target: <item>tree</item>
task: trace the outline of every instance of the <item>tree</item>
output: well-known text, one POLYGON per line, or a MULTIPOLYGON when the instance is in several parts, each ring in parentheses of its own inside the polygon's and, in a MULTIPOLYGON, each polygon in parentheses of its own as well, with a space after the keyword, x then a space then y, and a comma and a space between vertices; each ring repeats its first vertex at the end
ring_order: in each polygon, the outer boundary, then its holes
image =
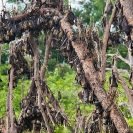
MULTIPOLYGON (((0 42, 10 42, 10 51, 9 62, 12 66, 8 71, 9 86, 6 105, 6 132, 13 133, 22 132, 28 129, 36 132, 40 132, 40 130, 45 130, 49 133, 54 132, 55 127, 59 124, 65 124, 71 132, 81 132, 82 128, 86 132, 108 132, 130 133, 131 130, 124 118, 119 111, 115 102, 117 88, 118 88, 117 81, 122 85, 129 100, 131 113, 133 114, 133 104, 132 89, 130 89, 124 79, 119 73, 116 66, 116 58, 119 58, 129 64, 130 64, 130 69, 132 70, 132 25, 132 2, 128 1, 116 1, 114 6, 110 1, 106 1, 106 4, 102 21, 102 25, 104 29, 103 39, 101 41, 99 36, 97 27, 95 25, 92 29, 88 27, 83 27, 81 20, 76 19, 72 11, 70 9, 64 12, 63 1, 42 1, 38 0, 36 1, 31 1, 31 5, 25 9, 22 14, 17 14, 14 10, 12 17, 7 10, 3 10, 0 21, 0 42), (81 85, 83 89, 78 95, 81 100, 86 103, 94 104, 95 108, 94 110, 86 120, 81 113, 80 107, 77 110, 75 131, 70 125, 67 118, 61 110, 59 102, 55 97, 46 83, 45 78, 46 69, 50 52, 50 47, 54 45, 54 49, 60 49, 63 57, 67 58, 69 64, 75 69, 77 73, 76 77, 77 83, 81 85), (117 50, 117 45, 121 42, 120 39, 123 32, 126 38, 124 40, 128 47, 129 61, 120 56, 119 53, 113 54, 108 54, 107 56, 112 56, 112 73, 109 79, 109 89, 108 94, 104 89, 106 65, 106 52, 108 45, 114 45, 117 50), (21 78, 24 74, 31 82, 28 93, 25 98, 23 98, 20 105, 21 111, 19 119, 16 120, 12 102, 13 97, 12 95, 12 91, 16 86, 19 78, 21 78), (44 41, 46 45, 43 66, 40 65, 40 51, 38 43, 38 36, 42 30, 49 35, 44 41), (30 55, 30 68, 25 56, 25 54, 30 55), (115 32, 110 32, 111 24, 115 25, 115 32), (76 25, 78 30, 73 29, 73 25, 76 25), (17 37, 19 40, 11 42, 13 40, 17 37), (22 33, 25 33, 26 37, 22 37, 22 33), (8 18, 4 17, 8 15, 8 18), (120 31, 117 31, 118 27, 120 31)), ((129 80, 132 87, 132 72, 131 70, 131 75, 129 80)))

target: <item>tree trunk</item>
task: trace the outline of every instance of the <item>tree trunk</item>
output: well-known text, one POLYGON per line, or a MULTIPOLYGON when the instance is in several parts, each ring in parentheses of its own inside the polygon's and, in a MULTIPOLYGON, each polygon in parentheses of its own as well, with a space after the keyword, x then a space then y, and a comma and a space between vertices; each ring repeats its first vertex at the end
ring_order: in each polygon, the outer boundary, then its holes
MULTIPOLYGON (((72 41, 72 45, 76 52, 79 59, 82 64, 83 69, 88 82, 89 82, 91 87, 94 92, 94 93, 98 99, 99 102, 101 102, 101 104, 104 110, 106 110, 110 108, 111 114, 110 112, 110 117, 113 122, 114 122, 115 126, 116 127, 118 132, 121 133, 131 132, 131 131, 128 126, 124 118, 121 114, 116 107, 116 105, 110 105, 110 101, 108 101, 106 92, 102 86, 99 81, 99 77, 98 73, 95 69, 93 63, 93 58, 88 56, 87 57, 88 53, 85 43, 79 43, 79 39, 78 38, 74 41, 72 41), (109 107, 111 106, 111 108, 109 107)), ((71 38, 72 33, 73 35, 73 30, 70 24, 66 21, 65 16, 61 21, 61 26, 65 33, 66 31, 68 38, 71 38)), ((66 17, 68 17, 67 14, 66 17)))
POLYGON ((37 40, 34 39, 37 39, 33 37, 31 33, 29 33, 29 35, 30 41, 33 46, 34 58, 35 59, 34 64, 34 78, 36 86, 38 90, 37 89, 38 93, 38 105, 39 107, 44 120, 48 131, 48 133, 52 133, 51 128, 48 122, 47 115, 45 113, 41 103, 42 103, 41 98, 42 100, 41 96, 42 92, 41 91, 42 89, 40 84, 40 80, 39 67, 40 69, 39 64, 39 58, 40 60, 39 53, 39 45, 37 44, 37 40))

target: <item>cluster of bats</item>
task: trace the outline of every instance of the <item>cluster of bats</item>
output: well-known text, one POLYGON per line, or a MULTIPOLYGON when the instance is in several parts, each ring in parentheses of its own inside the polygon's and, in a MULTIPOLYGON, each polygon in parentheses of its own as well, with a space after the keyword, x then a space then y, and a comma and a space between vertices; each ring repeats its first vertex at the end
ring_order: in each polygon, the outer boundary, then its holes
MULTIPOLYGON (((46 30, 45 31, 49 29, 51 30, 54 26, 58 26, 61 18, 59 17, 57 13, 56 14, 48 9, 41 14, 40 11, 41 7, 46 7, 39 1, 37 1, 37 2, 33 4, 25 9, 23 15, 25 14, 27 16, 22 16, 20 15, 21 18, 16 18, 16 16, 15 15, 11 15, 10 12, 5 9, 5 8, 1 11, 0 16, 0 40, 1 44, 3 42, 8 43, 13 40, 15 40, 16 36, 17 38, 21 38, 21 37, 26 30, 38 33, 42 30, 46 30)), ((51 5, 54 5, 52 4, 48 3, 51 5)))
MULTIPOLYGON (((47 127, 46 129, 45 121, 44 121, 40 110, 38 106, 38 102, 37 89, 35 85, 35 83, 34 82, 32 88, 30 88, 29 92, 28 92, 26 97, 21 100, 20 106, 22 111, 20 117, 19 115, 18 124, 18 131, 21 133, 23 131, 27 130, 27 129, 31 131, 33 128, 34 123, 35 125, 35 129, 40 131, 46 131, 47 127)), ((42 96, 44 97, 44 99, 42 98, 42 103, 41 103, 45 114, 47 114, 48 123, 51 124, 53 124, 53 128, 52 126, 53 129, 55 125, 59 124, 63 125, 63 124, 67 123, 67 120, 62 114, 59 110, 59 105, 58 101, 57 101, 52 93, 49 89, 45 82, 43 80, 42 86, 43 84, 42 90, 43 88, 43 92, 42 96), (47 100, 49 101, 45 101, 45 98, 49 99, 47 100), (52 108, 51 106, 52 104, 52 108)))
MULTIPOLYGON (((10 49, 12 49, 10 55, 8 59, 9 65, 10 63, 12 68, 13 67, 14 68, 13 79, 13 88, 15 88, 17 86, 18 80, 20 77, 20 75, 26 75, 29 80, 33 75, 33 69, 31 68, 29 68, 28 62, 25 58, 24 55, 25 53, 33 56, 33 51, 31 46, 27 39, 27 37, 24 41, 24 39, 19 40, 21 41, 15 42, 15 41, 11 43, 10 44, 11 47, 14 47, 10 49)), ((10 83, 10 72, 11 68, 8 70, 8 74, 9 76, 8 80, 10 83)))
MULTIPOLYGON (((111 31, 109 37, 108 42, 108 46, 113 46, 117 48, 118 46, 118 44, 129 41, 130 39, 130 30, 132 27, 133 26, 129 25, 126 18, 123 14, 123 7, 121 5, 119 0, 117 0, 115 3, 116 12, 115 13, 112 24, 113 24, 113 26, 115 29, 115 31, 111 31), (125 33, 124 34, 124 35, 121 34, 125 33)), ((108 16, 112 13, 113 6, 114 6, 112 2, 110 1, 108 4, 106 11, 104 12, 104 16, 101 22, 102 27, 105 28, 106 24, 108 20, 108 16)))
POLYGON ((84 116, 81 111, 79 106, 77 109, 76 117, 75 122, 76 120, 75 124, 75 128, 77 133, 83 132, 82 131, 83 129, 84 133, 97 133, 103 131, 106 133, 107 132, 114 133, 118 133, 114 125, 110 119, 109 117, 110 111, 103 111, 101 106, 100 103, 101 102, 95 102, 95 109, 89 114, 92 114, 88 116, 84 116))
MULTIPOLYGON (((16 87, 17 85, 18 79, 22 77, 21 76, 25 75, 28 77, 26 78, 32 79, 32 82, 29 90, 26 97, 23 97, 22 101, 20 103, 21 115, 20 113, 19 119, 14 121, 16 125, 18 133, 22 133, 23 131, 27 130, 31 131, 33 129, 33 125, 36 130, 40 130, 45 131, 47 130, 45 123, 44 119, 43 121, 42 113, 39 108, 38 105, 38 94, 36 85, 34 79, 33 81, 34 73, 34 68, 31 69, 28 64, 25 58, 25 54, 27 54, 33 58, 34 58, 34 53, 32 47, 32 46, 28 40, 28 38, 23 38, 18 41, 15 41, 10 44, 12 48, 11 49, 11 54, 9 58, 9 64, 10 62, 12 68, 14 68, 13 79, 13 87, 16 87)), ((60 111, 60 106, 58 101, 54 96, 50 89, 44 81, 40 79, 39 81, 42 89, 41 99, 41 103, 43 108, 44 113, 47 114, 48 123, 51 125, 53 125, 53 131, 55 127, 55 126, 59 124, 63 124, 68 123, 68 121, 66 117, 62 115, 62 114, 60 111)), ((8 71, 8 72, 10 76, 10 68, 8 71)), ((34 62, 34 60, 32 63, 33 67, 34 62)))
MULTIPOLYGON (((53 36, 51 44, 52 49, 60 50, 63 57, 67 59, 72 68, 74 68, 77 73, 75 77, 76 83, 81 85, 82 89, 78 94, 79 99, 84 103, 94 104, 95 109, 91 118, 91 122, 85 127, 85 133, 91 133, 100 132, 101 130, 99 124, 100 120, 104 126, 108 128, 105 129, 111 131, 112 123, 109 116, 109 111, 102 110, 101 102, 99 102, 86 78, 83 70, 82 65, 75 51, 72 46, 72 43, 76 38, 78 36, 80 37, 80 41, 84 40, 86 43, 89 56, 93 56, 94 58, 93 64, 96 71, 100 71, 96 56, 95 49, 94 42, 98 44, 101 43, 97 34, 96 30, 89 30, 88 31, 86 27, 85 34, 82 30, 84 28, 79 29, 81 30, 79 35, 78 35, 75 30, 70 38, 67 37, 67 32, 63 31, 63 30, 60 26, 60 21, 61 19, 58 14, 53 12, 49 8, 56 8, 60 11, 64 9, 62 1, 58 0, 36 0, 36 4, 34 1, 30 7, 25 6, 24 13, 28 15, 20 19, 10 15, 6 10, 3 10, 0 16, 0 42, 9 42, 13 40, 17 37, 17 38, 21 38, 24 32, 28 30, 29 32, 33 32, 34 36, 38 37, 42 30, 52 32, 53 36), (49 9, 43 11, 43 13, 39 12, 41 7, 47 7, 49 9)), ((20 133, 27 129, 32 130, 34 124, 36 129, 41 129, 45 131, 46 130, 46 126, 44 121, 40 110, 37 103, 38 99, 37 88, 33 79, 32 80, 33 84, 30 89, 25 98, 23 98, 20 104, 20 107, 22 111, 18 120, 16 120, 16 124, 19 132, 20 133)), ((33 59, 34 53, 32 46, 27 38, 10 45, 13 46, 9 60, 9 62, 14 69, 13 88, 17 86, 18 79, 20 75, 26 75, 29 80, 34 76, 34 66, 33 68, 34 61, 30 62, 32 67, 30 69, 27 61, 24 56, 26 54, 30 55, 33 59)), ((67 122, 67 120, 62 114, 59 110, 60 107, 58 102, 44 81, 40 80, 40 82, 42 89, 42 96, 47 97, 48 100, 42 98, 42 106, 44 111, 47 115, 48 121, 51 125, 64 124, 64 121, 67 122)), ((113 22, 115 26, 119 26, 120 30, 124 32, 128 35, 130 31, 130 27, 127 23, 126 18, 122 14, 122 8, 119 3, 116 3, 117 10, 116 14, 117 18, 114 18, 113 22)), ((108 45, 115 45, 121 43, 121 37, 118 32, 114 33, 111 33, 108 41, 108 45)), ((74 14, 70 11, 66 12, 71 16, 66 18, 66 21, 70 23, 71 25, 75 24, 75 18, 74 14)), ((110 78, 111 87, 117 87, 116 79, 113 74, 110 78)), ((111 14, 113 6, 111 2, 110 2, 107 8, 106 14, 111 14)), ((102 21, 102 26, 105 27, 106 25, 106 18, 104 17, 102 21)), ((46 42, 47 38, 44 38, 44 42, 46 42)), ((7 73, 10 74, 10 68, 7 73)), ((10 76, 9 79, 10 82, 10 76)))

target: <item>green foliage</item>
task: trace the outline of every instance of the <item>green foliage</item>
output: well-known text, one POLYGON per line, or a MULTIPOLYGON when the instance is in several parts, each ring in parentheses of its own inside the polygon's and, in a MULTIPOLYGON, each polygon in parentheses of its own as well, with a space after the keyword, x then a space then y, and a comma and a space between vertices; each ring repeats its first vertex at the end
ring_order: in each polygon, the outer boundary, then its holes
MULTIPOLYGON (((76 114, 76 110, 79 105, 81 109, 85 115, 86 117, 93 109, 93 105, 86 104, 82 104, 80 100, 77 95, 78 95, 78 92, 82 89, 81 86, 75 84, 76 81, 74 80, 76 73, 71 67, 64 63, 64 64, 57 64, 54 71, 47 71, 46 80, 46 81, 57 99, 58 97, 58 91, 60 91, 62 96, 60 103, 63 110, 67 115, 71 126, 74 126, 74 123, 76 114)), ((0 82, 0 89, 1 87, 0 93, 0 97, 2 97, 0 100, 0 116, 5 116, 5 109, 7 90, 8 90, 7 85, 7 80, 8 78, 6 72, 7 70, 10 66, 6 64, 1 66, 0 67, 0 79, 2 79, 2 82, 0 82)), ((20 110, 20 106, 19 104, 22 98, 22 89, 23 87, 24 91, 25 96, 30 86, 30 82, 28 80, 24 79, 25 80, 19 80, 18 85, 13 91, 13 103, 17 118, 19 116, 20 110)), ((117 96, 116 103, 119 104, 123 102, 127 102, 128 104, 127 96, 126 98, 124 90, 120 84, 118 84, 119 86, 117 92, 117 96)), ((133 122, 133 118, 131 116, 129 111, 126 106, 121 106, 119 109, 125 117, 127 121, 131 128, 133 128, 132 123, 133 122)), ((65 132, 69 133, 69 130, 65 127, 61 126, 55 129, 55 133, 61 132, 59 133, 65 133, 65 132)), ((111 74, 112 73, 108 71, 106 74, 106 81, 104 86, 106 90, 107 92, 108 90, 109 86, 109 77, 111 74)), ((121 75, 124 76, 126 81, 128 84, 129 86, 127 75, 123 74, 121 75)))
POLYGON ((127 56, 128 50, 126 46, 122 44, 120 44, 118 48, 119 53, 121 54, 123 58, 126 58, 127 56))
MULTIPOLYGON (((122 44, 119 44, 118 49, 118 50, 120 54, 123 58, 127 58, 127 55, 128 51, 126 46, 122 44)), ((121 69, 125 69, 130 70, 130 69, 129 65, 122 61, 121 59, 117 58, 117 68, 121 69)), ((107 54, 116 54, 117 53, 117 49, 113 47, 109 47, 107 51, 107 54)), ((111 68, 112 61, 112 57, 107 57, 108 64, 107 62, 109 68, 110 66, 111 68)))
POLYGON ((60 126, 55 129, 54 132, 55 133, 72 133, 67 129, 68 128, 64 126, 64 127, 60 125, 60 126))
MULTIPOLYGON (((54 93, 55 97, 58 98, 58 91, 60 91, 62 96, 61 101, 60 99, 61 106, 66 114, 68 115, 70 122, 71 125, 74 126, 74 122, 76 114, 76 108, 80 106, 83 111, 82 113, 85 113, 83 114, 88 115, 88 111, 89 113, 93 110, 93 106, 91 105, 86 106, 86 105, 81 103, 80 99, 78 97, 78 92, 82 89, 79 85, 75 85, 75 80, 74 80, 76 73, 67 64, 58 64, 54 72, 48 72, 47 75, 47 81, 48 85, 54 93)), ((63 131, 60 133, 64 133, 63 131)))
POLYGON ((79 3, 79 5, 80 3, 82 8, 74 9, 73 10, 75 14, 75 16, 82 19, 83 21, 83 23, 89 24, 91 25, 95 23, 100 21, 104 8, 105 4, 104 0, 98 1, 100 0, 86 0, 84 3, 84 1, 79 3))
POLYGON ((20 111, 20 103, 22 99, 22 94, 23 92, 21 91, 24 91, 24 97, 25 97, 29 89, 30 85, 30 81, 26 79, 22 80, 19 80, 18 83, 17 87, 15 87, 15 89, 13 91, 13 104, 16 115, 17 119, 19 117, 21 109, 20 111))
POLYGON ((1 50, 2 49, 1 63, 4 64, 8 61, 9 53, 9 44, 2 44, 1 50))
POLYGON ((10 66, 7 64, 3 65, 0 65, 0 116, 4 116, 5 114, 6 108, 5 104, 6 106, 6 97, 8 89, 7 84, 8 78, 7 74, 7 70, 8 70, 10 66))

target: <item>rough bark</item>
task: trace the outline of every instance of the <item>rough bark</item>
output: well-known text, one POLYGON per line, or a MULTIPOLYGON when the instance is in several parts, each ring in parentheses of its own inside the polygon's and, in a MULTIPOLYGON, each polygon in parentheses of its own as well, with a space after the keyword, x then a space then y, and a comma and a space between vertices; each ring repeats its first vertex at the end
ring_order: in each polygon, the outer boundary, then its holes
MULTIPOLYGON (((92 61, 94 60, 88 56, 86 55, 88 54, 86 48, 85 43, 79 43, 78 37, 75 41, 72 41, 72 45, 75 50, 76 53, 80 60, 82 64, 83 69, 88 82, 89 82, 91 87, 94 92, 94 93, 98 99, 99 102, 101 102, 101 104, 104 110, 107 110, 111 105, 110 106, 110 101, 108 101, 106 92, 102 86, 99 81, 99 77, 97 71, 95 69, 92 61)), ((113 108, 110 108, 111 111, 110 116, 111 119, 114 123, 116 127, 118 132, 121 133, 126 133, 127 131, 131 132, 124 118, 120 113, 116 107, 116 105, 113 105, 113 108), (117 122, 118 121, 120 122, 117 122)), ((67 21, 66 23, 65 16, 61 21, 61 26, 63 30, 67 33, 68 38, 71 38, 71 34, 73 34, 73 30, 71 26, 67 21)))
POLYGON ((128 22, 129 25, 133 25, 133 1, 131 0, 120 0, 120 2, 123 8, 123 14, 126 18, 128 22))

